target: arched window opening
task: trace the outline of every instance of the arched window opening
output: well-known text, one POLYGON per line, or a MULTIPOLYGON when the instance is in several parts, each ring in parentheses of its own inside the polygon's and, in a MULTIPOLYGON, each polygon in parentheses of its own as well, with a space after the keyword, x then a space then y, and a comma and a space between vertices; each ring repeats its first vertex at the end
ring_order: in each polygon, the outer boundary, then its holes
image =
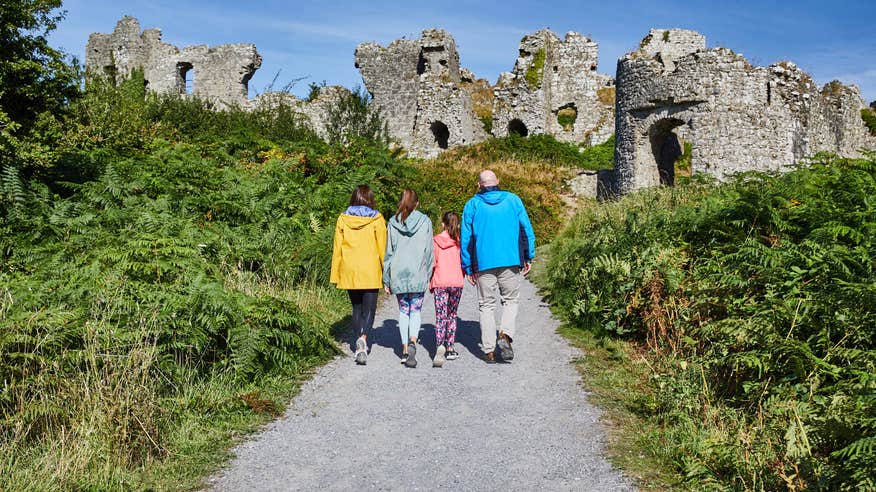
POLYGON ((514 135, 524 137, 528 136, 528 130, 525 124, 519 119, 512 119, 508 125, 508 135, 514 135))
POLYGON ((439 121, 435 121, 430 125, 430 129, 437 145, 441 149, 447 149, 450 133, 448 127, 443 122, 439 121))

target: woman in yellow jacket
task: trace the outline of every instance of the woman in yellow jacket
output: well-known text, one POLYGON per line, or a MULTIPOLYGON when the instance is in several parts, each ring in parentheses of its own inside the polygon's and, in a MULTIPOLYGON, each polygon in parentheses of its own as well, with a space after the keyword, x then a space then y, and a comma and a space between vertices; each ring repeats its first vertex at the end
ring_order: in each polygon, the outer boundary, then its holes
POLYGON ((385 252, 387 236, 386 224, 383 217, 376 209, 373 191, 366 185, 359 185, 352 194, 349 207, 338 217, 333 242, 333 251, 330 281, 340 289, 347 289, 352 305, 352 326, 357 336, 355 358, 357 364, 365 365, 367 360, 367 335, 373 325, 377 303, 378 289, 382 287, 383 260, 385 252))

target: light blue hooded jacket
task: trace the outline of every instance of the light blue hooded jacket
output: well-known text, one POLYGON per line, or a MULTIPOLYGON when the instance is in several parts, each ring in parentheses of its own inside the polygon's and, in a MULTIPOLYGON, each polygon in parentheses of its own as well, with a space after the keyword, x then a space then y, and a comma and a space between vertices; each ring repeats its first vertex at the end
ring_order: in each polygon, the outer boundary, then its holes
POLYGON ((521 266, 535 257, 535 235, 524 205, 518 196, 508 191, 494 189, 480 192, 468 201, 463 210, 461 225, 461 262, 463 270, 468 274, 495 268, 521 266))
POLYGON ((403 224, 399 221, 397 216, 391 216, 387 229, 387 236, 386 253, 384 258, 383 279, 384 284, 395 294, 406 293, 418 293, 425 292, 428 287, 434 262, 433 251, 433 232, 431 220, 424 214, 414 209, 403 224))

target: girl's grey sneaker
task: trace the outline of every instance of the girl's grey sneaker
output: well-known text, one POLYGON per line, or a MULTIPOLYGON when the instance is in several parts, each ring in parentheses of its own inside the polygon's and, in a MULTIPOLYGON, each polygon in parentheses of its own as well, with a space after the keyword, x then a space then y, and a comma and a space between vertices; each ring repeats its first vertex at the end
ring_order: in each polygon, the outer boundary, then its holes
POLYGON ((358 338, 356 344, 356 349, 355 360, 357 364, 362 365, 367 365, 367 342, 362 338, 358 338))
POLYGON ((436 354, 433 363, 433 367, 442 367, 445 361, 445 353, 446 349, 443 345, 439 345, 436 350, 436 354))
POLYGON ((414 343, 410 343, 408 346, 408 358, 404 363, 406 367, 413 368, 417 367, 417 362, 415 357, 416 351, 416 347, 414 343))

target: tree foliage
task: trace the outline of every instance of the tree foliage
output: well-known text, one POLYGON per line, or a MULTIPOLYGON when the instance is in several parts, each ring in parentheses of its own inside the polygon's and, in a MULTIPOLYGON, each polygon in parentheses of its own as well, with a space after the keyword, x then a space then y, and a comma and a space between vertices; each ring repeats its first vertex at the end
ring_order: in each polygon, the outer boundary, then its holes
POLYGON ((64 16, 56 10, 61 6, 61 0, 4 0, 0 5, 0 90, 0 113, 4 113, 8 119, 21 126, 21 131, 26 132, 30 130, 39 115, 46 112, 57 113, 62 112, 68 101, 78 94, 78 73, 76 65, 66 64, 65 55, 48 44, 46 37, 64 16))

